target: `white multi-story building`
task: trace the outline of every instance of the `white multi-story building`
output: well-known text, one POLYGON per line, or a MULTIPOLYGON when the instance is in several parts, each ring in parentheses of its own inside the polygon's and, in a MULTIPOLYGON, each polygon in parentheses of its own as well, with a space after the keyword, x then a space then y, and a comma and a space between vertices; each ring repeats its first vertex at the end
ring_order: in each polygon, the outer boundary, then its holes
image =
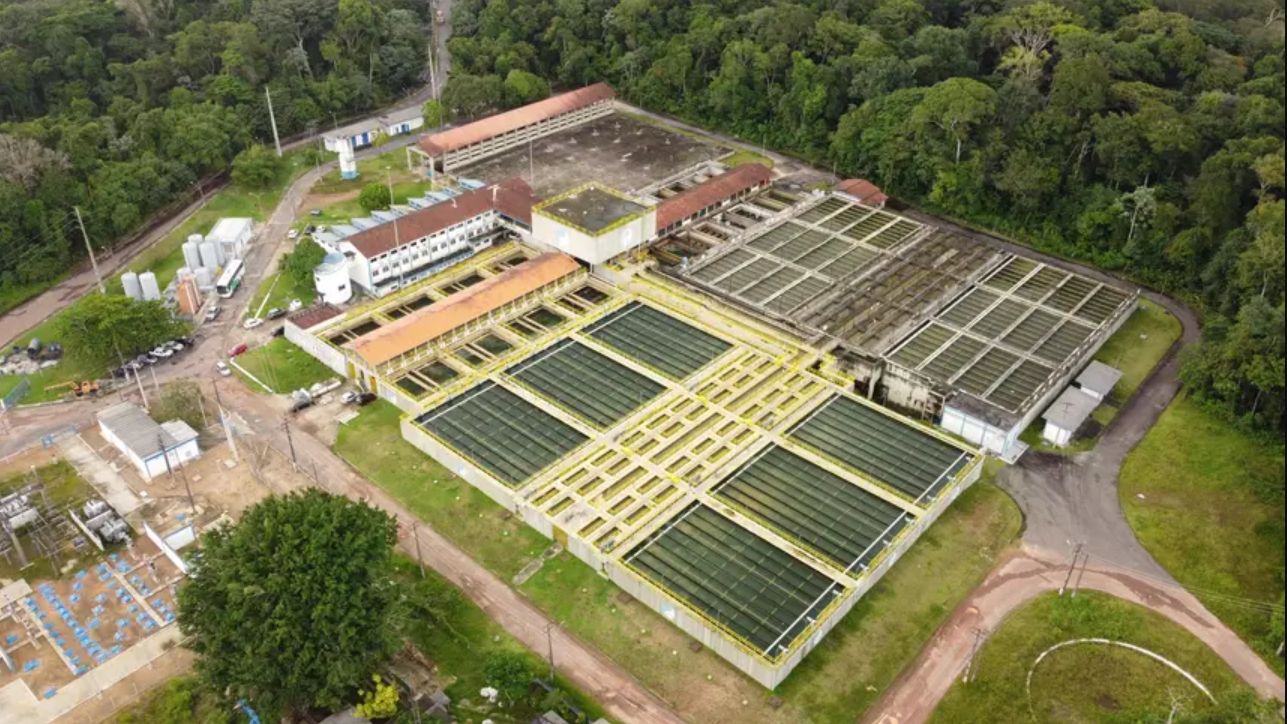
POLYGON ((514 229, 528 230, 531 226, 531 210, 535 200, 532 190, 522 179, 513 178, 494 185, 466 192, 421 209, 390 215, 391 219, 365 229, 345 225, 313 236, 329 252, 341 254, 347 259, 348 274, 354 286, 369 296, 382 297, 489 246, 499 237, 514 229))

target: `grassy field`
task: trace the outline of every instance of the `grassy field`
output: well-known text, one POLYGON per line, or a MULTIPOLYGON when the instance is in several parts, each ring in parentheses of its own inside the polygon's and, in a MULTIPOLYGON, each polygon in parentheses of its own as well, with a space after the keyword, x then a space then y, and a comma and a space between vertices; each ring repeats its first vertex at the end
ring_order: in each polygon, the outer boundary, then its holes
MULTIPOLYGON (((1180 337, 1183 330, 1180 321, 1164 308, 1148 300, 1141 300, 1139 307, 1115 334, 1110 337, 1093 358, 1121 370, 1123 375, 1110 396, 1091 414, 1101 429, 1110 423, 1124 404, 1135 392, 1180 337)), ((1073 454, 1093 449, 1098 441, 1098 436, 1076 439, 1065 448, 1057 448, 1045 443, 1041 436, 1045 423, 1039 416, 1021 435, 1021 440, 1031 446, 1049 452, 1073 454)))
MULTIPOLYGON (((1071 639, 1100 637, 1137 645, 1171 659, 1206 685, 1218 700, 1243 693, 1248 689, 1218 656, 1196 638, 1161 615, 1104 594, 1084 592, 1075 599, 1051 593, 1032 600, 1014 613, 983 647, 976 680, 968 684, 956 683, 937 709, 933 723, 1033 721, 1025 688, 1027 673, 1037 656, 1049 647, 1071 639)), ((1149 720, 1164 721, 1170 710, 1172 691, 1183 698, 1186 712, 1196 715, 1212 708, 1211 702, 1179 674, 1142 654, 1093 644, 1065 648, 1047 658, 1035 672, 1032 685, 1032 710, 1038 722, 1135 722, 1149 720)))
POLYGON ((475 560, 504 580, 510 580, 528 562, 541 554, 551 543, 475 488, 456 477, 445 468, 402 439, 399 424, 401 411, 389 402, 381 400, 366 407, 358 418, 340 427, 335 447, 336 452, 405 505, 423 521, 470 553, 475 560))
MULTIPOLYGON (((157 276, 159 286, 163 289, 172 281, 183 264, 182 245, 191 233, 208 233, 218 219, 226 217, 249 217, 262 221, 275 207, 289 184, 307 169, 302 151, 286 153, 288 163, 285 171, 272 187, 254 195, 249 191, 232 186, 209 198, 209 202, 164 238, 139 255, 124 268, 106 280, 109 294, 122 294, 120 274, 127 270, 138 272, 153 271, 157 276)), ((66 394, 65 388, 45 392, 46 387, 76 380, 101 378, 105 371, 77 360, 72 354, 54 367, 31 376, 32 393, 23 401, 28 404, 57 400, 66 394)), ((55 315, 7 345, 24 344, 34 336, 46 343, 59 340, 56 331, 59 315, 55 315)), ((0 390, 11 389, 18 381, 0 376, 0 390)))
POLYGON ((1270 635, 1270 616, 1242 605, 1226 603, 1222 596, 1279 604, 1284 590, 1284 460, 1282 443, 1253 439, 1204 412, 1185 397, 1177 398, 1123 465, 1119 486, 1122 507, 1139 540, 1157 561, 1255 649, 1281 675, 1284 670, 1283 659, 1273 654, 1280 641, 1270 635))
POLYGON ((231 724, 237 720, 230 707, 222 705, 216 696, 203 687, 196 675, 185 675, 174 678, 144 695, 141 700, 119 713, 109 721, 115 724, 231 724))
MULTIPOLYGON (((827 724, 852 723, 916 656, 924 642, 992 567, 997 555, 1018 535, 1022 520, 1016 505, 998 488, 984 481, 963 495, 801 666, 779 691, 788 703, 776 711, 768 706, 769 693, 709 651, 693 652, 687 647, 692 640, 650 609, 621 595, 619 588, 567 553, 550 560, 518 590, 583 640, 604 652, 691 720, 714 724, 750 721, 827 724)), ((336 451, 495 574, 507 581, 551 543, 401 438, 398 409, 382 401, 369 406, 359 418, 340 428, 336 451)))
POLYGON ((385 182, 387 177, 386 168, 391 175, 397 191, 397 183, 423 180, 423 172, 407 169, 406 148, 398 148, 372 158, 357 161, 358 177, 351 179, 342 179, 339 170, 326 174, 312 189, 315 194, 334 194, 360 190, 363 186, 374 181, 385 182))
POLYGON ((762 154, 746 150, 736 150, 729 156, 720 160, 729 167, 734 167, 751 163, 757 163, 773 169, 774 163, 772 159, 762 154))
POLYGON ((1178 319, 1164 308, 1148 300, 1141 300, 1139 307, 1116 333, 1108 339, 1102 348, 1095 354, 1095 359, 1121 370, 1124 375, 1112 392, 1119 405, 1133 394, 1182 333, 1182 326, 1178 319))
MULTIPOLYGON (((242 368, 280 394, 286 394, 327 380, 336 376, 332 371, 285 338, 276 338, 267 344, 253 349, 239 356, 235 360, 242 368)), ((263 387, 245 378, 237 367, 233 367, 234 373, 243 379, 250 388, 258 392, 264 392, 263 387)))

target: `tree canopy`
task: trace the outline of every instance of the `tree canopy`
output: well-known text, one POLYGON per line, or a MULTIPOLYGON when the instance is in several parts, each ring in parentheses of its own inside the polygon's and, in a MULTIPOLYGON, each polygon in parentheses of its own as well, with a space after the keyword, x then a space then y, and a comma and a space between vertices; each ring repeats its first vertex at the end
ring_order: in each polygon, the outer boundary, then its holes
POLYGON ((1285 120, 1283 14, 1277 0, 1230 0, 1220 3, 1084 0, 981 5, 922 0, 730 0, 717 6, 680 0, 458 0, 453 7, 453 79, 443 97, 449 111, 465 118, 518 101, 519 71, 569 87, 607 80, 630 102, 786 150, 849 175, 868 177, 903 199, 1022 238, 1045 250, 1086 260, 1187 298, 1200 306, 1211 329, 1184 378, 1208 406, 1257 426, 1282 430, 1284 414, 1282 176, 1285 120))
POLYGON ((388 209, 392 203, 392 196, 387 184, 375 182, 366 184, 359 192, 358 203, 367 213, 377 210, 388 209))
POLYGON ((58 318, 57 331, 67 355, 100 367, 126 360, 182 335, 186 328, 158 301, 135 300, 123 295, 105 295, 94 292, 75 302, 58 318))
MULTIPOLYGON (((417 82, 425 66, 429 5, 396 0, 248 0, 241 2, 129 0, 111 4, 92 0, 14 0, 0 4, 0 288, 52 281, 85 251, 71 207, 80 205, 91 242, 100 248, 137 229, 148 215, 193 192, 197 178, 228 170, 235 156, 253 144, 272 142, 265 88, 270 88, 279 132, 285 138, 388 103, 417 82)), ((271 164, 260 148, 249 153, 235 169, 240 183, 263 184, 271 164)))
POLYGON ((380 510, 312 489, 304 493, 268 499, 249 509, 237 525, 205 533, 202 551, 190 580, 179 592, 179 622, 190 648, 198 654, 197 668, 218 690, 231 689, 233 697, 248 697, 261 711, 320 706, 334 710, 353 699, 393 648, 391 616, 398 599, 397 587, 392 578, 392 549, 396 541, 396 522, 380 510))

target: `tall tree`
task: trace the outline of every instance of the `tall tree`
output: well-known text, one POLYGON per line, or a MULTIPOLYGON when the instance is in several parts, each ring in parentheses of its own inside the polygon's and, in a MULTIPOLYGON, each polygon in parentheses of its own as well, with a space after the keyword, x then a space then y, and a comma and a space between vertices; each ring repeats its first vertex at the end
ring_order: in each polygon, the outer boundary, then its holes
POLYGON ((396 541, 396 523, 388 515, 367 505, 313 490, 300 494, 270 498, 249 509, 237 525, 215 530, 203 536, 203 551, 190 580, 179 592, 179 625, 198 656, 197 669, 218 689, 229 689, 235 697, 247 697, 264 711, 302 710, 316 705, 336 710, 353 696, 392 649, 390 618, 398 596, 392 576, 392 548, 396 541))

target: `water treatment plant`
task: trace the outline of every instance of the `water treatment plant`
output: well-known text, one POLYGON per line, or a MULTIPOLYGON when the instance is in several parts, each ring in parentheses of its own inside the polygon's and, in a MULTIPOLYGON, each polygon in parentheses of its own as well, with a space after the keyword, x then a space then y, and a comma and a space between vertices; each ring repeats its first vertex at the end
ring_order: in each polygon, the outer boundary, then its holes
MULTIPOLYGON (((650 160, 653 178, 606 168, 601 175, 636 185, 614 189, 589 170, 575 183, 553 190, 509 176, 515 147, 534 170, 546 142, 563 149, 593 125, 592 159, 604 155, 599 129, 612 128, 611 98, 601 89, 525 112, 510 112, 420 143, 425 172, 449 183, 457 171, 482 181, 456 198, 399 213, 399 230, 368 229, 357 242, 326 238, 329 251, 368 244, 361 258, 375 292, 342 306, 322 303, 290 316, 285 336, 336 372, 402 409, 402 437, 764 686, 775 689, 980 473, 987 454, 1012 459, 1023 452, 1018 436, 1051 403, 1135 306, 1135 294, 885 209, 883 193, 860 181, 812 189, 774 184, 774 171, 759 165, 728 166, 691 148, 650 160), (454 241, 448 262, 425 263, 449 234, 454 241)), ((550 178, 568 178, 568 158, 542 157, 550 178)))

